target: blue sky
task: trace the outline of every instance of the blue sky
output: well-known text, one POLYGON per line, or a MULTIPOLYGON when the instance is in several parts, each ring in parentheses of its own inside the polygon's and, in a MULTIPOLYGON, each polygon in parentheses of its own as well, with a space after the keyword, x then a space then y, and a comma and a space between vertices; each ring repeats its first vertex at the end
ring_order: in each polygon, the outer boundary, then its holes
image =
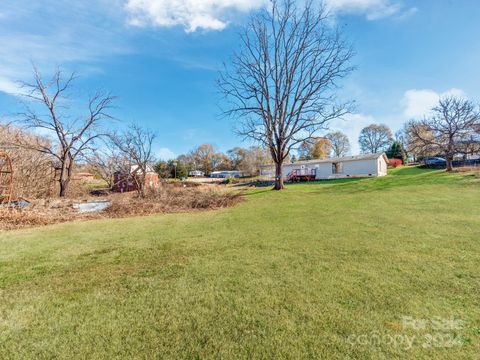
MULTIPOLYGON (((234 124, 218 115, 219 98, 214 84, 222 63, 237 46, 237 32, 249 13, 259 7, 263 0, 116 0, 52 1, 3 0, 0 5, 0 116, 6 116, 18 111, 17 80, 28 80, 31 73, 31 61, 35 62, 47 77, 58 64, 79 74, 76 91, 80 99, 102 88, 118 96, 115 114, 121 121, 111 126, 119 127, 134 120, 158 131, 156 150, 158 157, 166 158, 186 152, 201 143, 211 143, 223 152, 235 146, 250 145, 233 134, 234 124)), ((480 21, 480 2, 468 0, 328 0, 334 19, 344 30, 346 36, 353 43, 356 54, 353 62, 358 68, 343 84, 340 96, 356 101, 355 113, 331 124, 331 129, 340 129, 349 135, 355 154, 358 150, 357 139, 360 129, 372 122, 385 123, 395 131, 409 118, 422 116, 444 94, 452 93, 480 100, 480 76, 477 68, 480 63, 480 21)))

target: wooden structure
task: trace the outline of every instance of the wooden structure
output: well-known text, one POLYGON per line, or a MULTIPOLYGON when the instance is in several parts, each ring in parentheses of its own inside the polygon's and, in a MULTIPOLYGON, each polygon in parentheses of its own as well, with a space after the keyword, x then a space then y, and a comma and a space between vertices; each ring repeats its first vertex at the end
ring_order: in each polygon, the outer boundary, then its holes
POLYGON ((12 201, 13 187, 13 171, 12 162, 10 158, 7 153, 0 151, 0 203, 9 203, 12 201))
POLYGON ((292 182, 311 181, 315 180, 316 176, 316 169, 303 168, 301 169, 295 169, 290 172, 287 176, 288 181, 292 182))
MULTIPOLYGON (((129 174, 122 172, 116 172, 114 175, 114 180, 113 191, 122 193, 125 192, 136 191, 138 188, 138 182, 141 181, 142 176, 136 171, 134 171, 129 174)), ((152 171, 148 171, 145 175, 145 188, 154 188, 158 187, 159 183, 159 177, 157 173, 152 171)))

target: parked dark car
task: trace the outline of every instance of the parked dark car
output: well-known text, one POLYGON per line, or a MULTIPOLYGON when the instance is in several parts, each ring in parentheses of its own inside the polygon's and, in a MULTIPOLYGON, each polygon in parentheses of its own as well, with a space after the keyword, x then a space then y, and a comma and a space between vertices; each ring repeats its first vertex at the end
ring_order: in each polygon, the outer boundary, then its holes
POLYGON ((430 166, 439 166, 444 165, 446 164, 446 160, 444 158, 438 157, 427 157, 423 159, 419 162, 423 165, 430 166))

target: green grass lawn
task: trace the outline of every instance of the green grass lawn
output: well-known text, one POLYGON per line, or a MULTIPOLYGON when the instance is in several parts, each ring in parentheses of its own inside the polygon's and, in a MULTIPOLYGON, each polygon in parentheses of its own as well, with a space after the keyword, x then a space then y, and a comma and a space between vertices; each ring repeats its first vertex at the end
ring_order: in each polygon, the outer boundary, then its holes
POLYGON ((290 185, 282 193, 259 189, 249 191, 244 202, 236 207, 220 211, 69 223, 39 228, 0 233, 0 358, 80 358, 85 359, 144 358, 198 359, 209 358, 286 358, 391 359, 398 358, 475 359, 480 353, 480 181, 478 177, 402 167, 383 179, 354 179, 290 185), (403 325, 406 316, 418 320, 416 328, 403 325))

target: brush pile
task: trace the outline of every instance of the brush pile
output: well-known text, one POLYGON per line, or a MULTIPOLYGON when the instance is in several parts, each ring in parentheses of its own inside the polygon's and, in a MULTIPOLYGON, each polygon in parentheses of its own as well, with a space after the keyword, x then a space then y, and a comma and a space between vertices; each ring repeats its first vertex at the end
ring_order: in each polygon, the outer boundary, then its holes
POLYGON ((165 213, 189 212, 194 211, 219 209, 234 206, 242 200, 241 192, 225 189, 206 187, 185 187, 163 186, 157 190, 148 193, 145 198, 138 197, 136 193, 112 194, 101 198, 97 197, 83 198, 82 202, 105 200, 111 201, 111 205, 103 212, 81 213, 73 206, 79 203, 79 199, 54 199, 32 200, 31 204, 23 208, 0 208, 0 230, 7 230, 79 220, 106 218, 117 218, 165 213))

